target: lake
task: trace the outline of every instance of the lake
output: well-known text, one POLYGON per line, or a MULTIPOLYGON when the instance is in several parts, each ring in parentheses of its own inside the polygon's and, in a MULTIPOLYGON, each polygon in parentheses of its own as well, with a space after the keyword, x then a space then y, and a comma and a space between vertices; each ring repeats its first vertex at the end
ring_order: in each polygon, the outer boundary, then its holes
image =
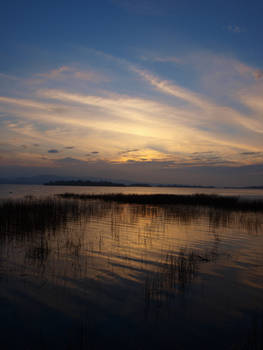
POLYGON ((164 187, 114 187, 92 186, 85 187, 71 186, 55 186, 33 185, 0 185, 0 198, 20 198, 26 195, 32 195, 37 197, 41 197, 49 195, 53 195, 67 192, 81 194, 87 194, 92 193, 96 194, 101 193, 119 193, 156 194, 160 193, 165 194, 193 194, 197 193, 216 194, 226 196, 237 196, 254 199, 263 199, 263 189, 235 189, 213 188, 186 188, 164 187))
MULTIPOLYGON (((262 349, 263 313, 263 213, 228 211, 200 207, 136 205, 92 200, 87 201, 59 199, 39 202, 33 199, 26 199, 25 210, 18 205, 3 208, 0 223, 0 326, 1 346, 5 349, 131 349, 262 349)), ((42 186, 31 186, 29 191, 25 193, 27 186, 12 186, 4 190, 14 192, 9 196, 22 197, 26 194, 41 196, 65 192, 97 191, 112 192, 112 188, 64 188, 44 187, 45 193, 42 186)), ((139 188, 144 194, 165 189, 149 188, 139 188)), ((125 190, 133 192, 135 188, 118 188, 118 192, 125 190)), ((186 190, 173 188, 166 191, 182 191, 186 190)), ((5 192, 1 188, 1 197, 5 197, 5 192)), ((253 196, 251 191, 246 195, 253 196)))

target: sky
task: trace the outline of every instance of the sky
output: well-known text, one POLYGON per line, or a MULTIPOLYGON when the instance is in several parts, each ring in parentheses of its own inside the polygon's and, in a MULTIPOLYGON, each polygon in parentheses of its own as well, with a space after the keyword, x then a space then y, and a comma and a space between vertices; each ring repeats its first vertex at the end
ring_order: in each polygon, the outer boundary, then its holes
POLYGON ((44 174, 51 174, 84 178, 95 177, 103 179, 172 184, 231 186, 263 186, 263 49, 262 41, 263 27, 263 1, 231 0, 227 1, 217 0, 111 0, 59 1, 11 0, 1 5, 0 24, 0 177, 30 176, 44 174))

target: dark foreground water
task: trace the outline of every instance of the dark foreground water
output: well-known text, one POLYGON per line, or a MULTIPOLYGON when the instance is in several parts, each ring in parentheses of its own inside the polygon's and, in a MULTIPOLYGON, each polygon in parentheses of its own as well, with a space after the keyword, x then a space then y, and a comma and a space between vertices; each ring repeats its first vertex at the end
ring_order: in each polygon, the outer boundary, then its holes
POLYGON ((213 349, 263 349, 263 213, 227 212, 206 208, 174 206, 160 207, 87 201, 78 203, 78 210, 62 212, 57 209, 57 216, 48 215, 36 218, 33 210, 16 217, 12 214, 10 220, 2 219, 0 241, 0 349, 213 349))

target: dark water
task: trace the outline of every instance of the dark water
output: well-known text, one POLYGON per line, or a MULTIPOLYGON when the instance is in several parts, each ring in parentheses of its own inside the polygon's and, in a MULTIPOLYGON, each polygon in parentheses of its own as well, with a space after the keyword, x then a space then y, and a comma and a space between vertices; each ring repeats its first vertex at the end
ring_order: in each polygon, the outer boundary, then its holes
POLYGON ((0 253, 0 331, 1 349, 202 349, 262 349, 263 319, 263 214, 255 213, 224 212, 210 209, 183 207, 160 207, 107 203, 99 201, 79 202, 80 210, 73 215, 64 215, 56 219, 47 216, 42 218, 45 224, 39 227, 32 210, 33 225, 23 226, 17 217, 1 226, 0 253))

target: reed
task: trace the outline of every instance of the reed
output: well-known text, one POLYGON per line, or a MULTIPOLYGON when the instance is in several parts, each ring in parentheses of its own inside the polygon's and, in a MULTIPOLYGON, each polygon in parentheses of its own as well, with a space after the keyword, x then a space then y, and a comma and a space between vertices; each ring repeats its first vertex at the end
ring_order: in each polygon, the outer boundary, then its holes
POLYGON ((7 234, 10 238, 12 235, 21 236, 21 237, 27 234, 38 232, 55 231, 60 226, 66 223, 68 219, 73 219, 79 217, 83 208, 80 202, 75 200, 69 201, 54 198, 36 199, 31 197, 27 197, 19 200, 7 200, 0 203, 0 230, 1 238, 7 234))
POLYGON ((66 193, 57 195, 61 198, 67 199, 94 200, 99 200, 123 203, 157 205, 177 205, 198 206, 202 206, 233 211, 237 210, 240 211, 263 211, 263 201, 259 200, 250 200, 240 199, 239 197, 231 196, 222 196, 211 194, 212 195, 202 194, 185 195, 163 194, 120 194, 83 194, 66 193))

